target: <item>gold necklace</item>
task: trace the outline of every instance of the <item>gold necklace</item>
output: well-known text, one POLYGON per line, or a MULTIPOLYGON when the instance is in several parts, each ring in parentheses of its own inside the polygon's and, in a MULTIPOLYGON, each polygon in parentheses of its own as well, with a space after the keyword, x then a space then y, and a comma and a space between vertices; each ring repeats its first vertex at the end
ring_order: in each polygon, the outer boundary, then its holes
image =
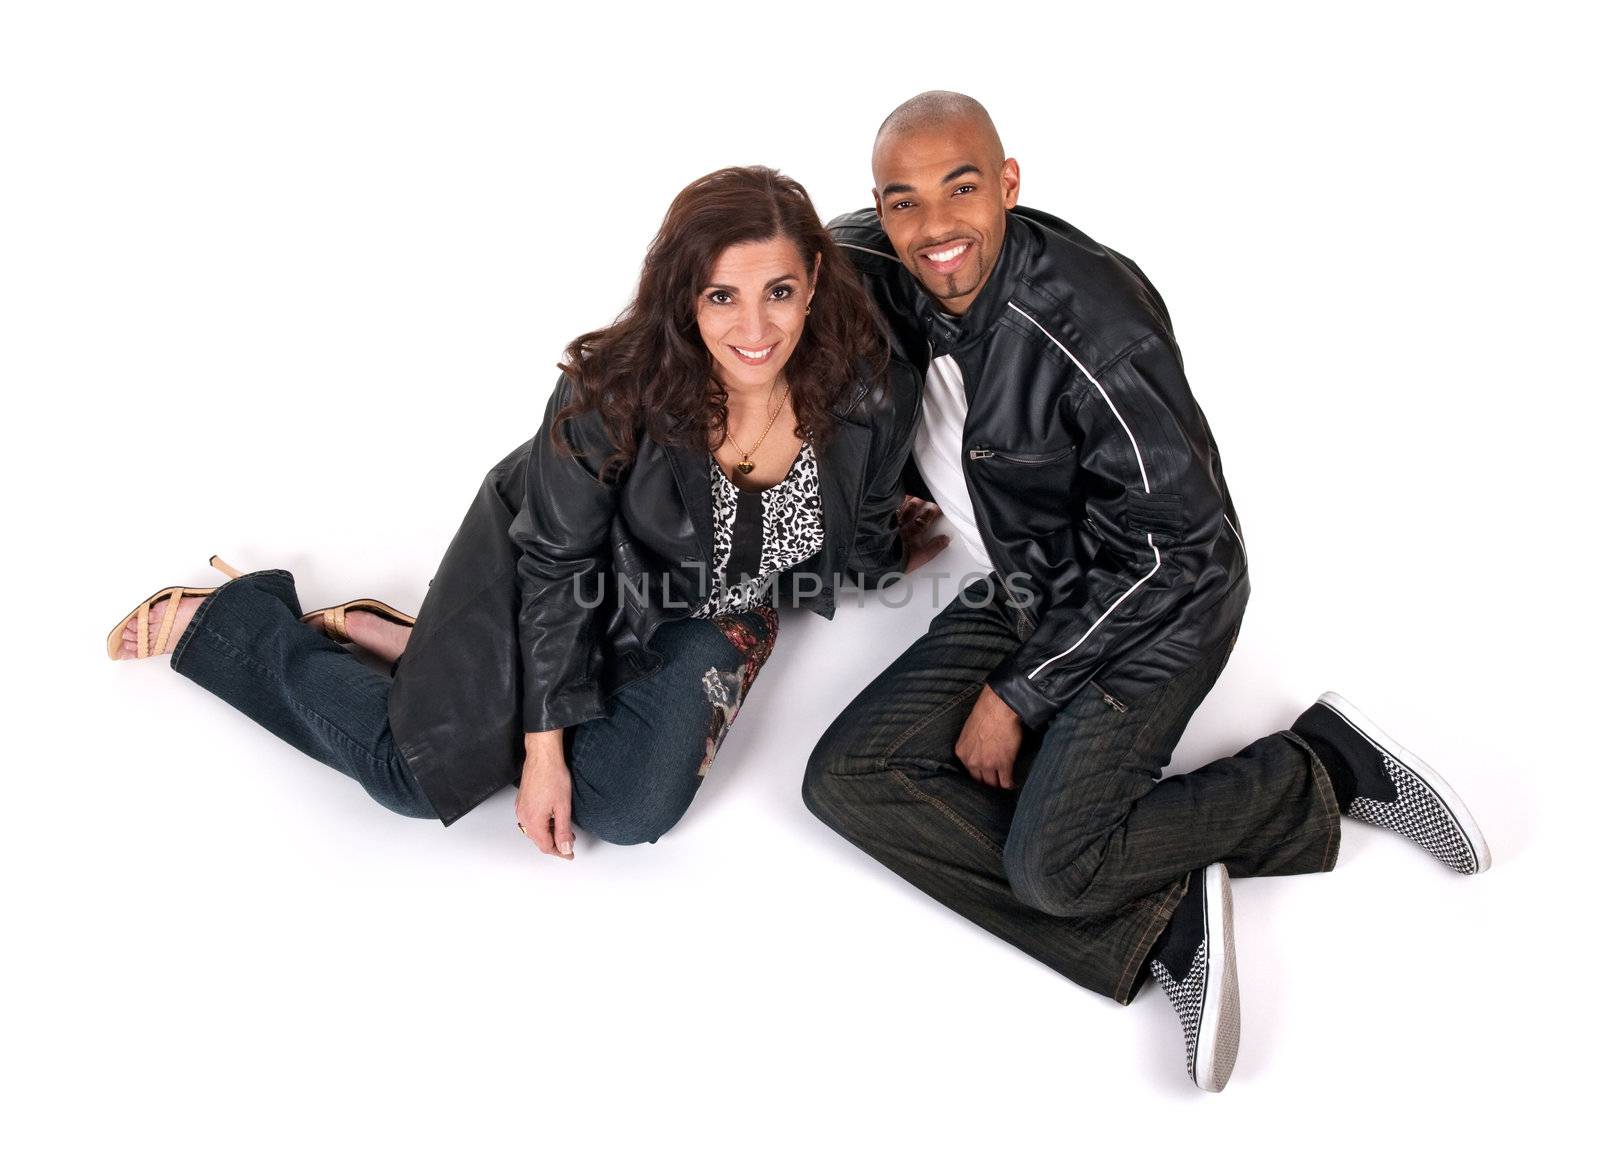
POLYGON ((781 412, 789 394, 789 387, 786 383, 776 411, 770 415, 766 426, 755 444, 747 452, 733 436, 730 428, 727 433, 727 439, 740 453, 741 459, 736 465, 736 471, 745 476, 751 475, 756 466, 751 457, 767 436, 781 412))

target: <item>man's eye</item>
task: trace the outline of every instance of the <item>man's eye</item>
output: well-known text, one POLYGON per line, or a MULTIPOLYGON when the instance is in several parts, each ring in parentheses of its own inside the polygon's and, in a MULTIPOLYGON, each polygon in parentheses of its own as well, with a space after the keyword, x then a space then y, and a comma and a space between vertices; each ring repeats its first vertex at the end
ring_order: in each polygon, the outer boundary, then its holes
POLYGON ((956 188, 956 193, 960 193, 975 190, 975 185, 971 184, 964 184, 956 188))
POLYGON ((891 205, 893 210, 901 210, 911 205, 911 201, 907 200, 902 200, 891 205))

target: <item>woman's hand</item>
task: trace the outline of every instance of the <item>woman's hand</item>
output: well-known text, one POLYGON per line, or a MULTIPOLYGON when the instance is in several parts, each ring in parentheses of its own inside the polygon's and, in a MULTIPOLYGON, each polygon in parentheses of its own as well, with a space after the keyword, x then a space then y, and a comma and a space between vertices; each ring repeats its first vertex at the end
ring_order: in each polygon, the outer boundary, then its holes
POLYGON ((573 834, 571 824, 571 779, 564 754, 562 729, 525 734, 525 755, 516 804, 516 814, 519 828, 544 854, 573 859, 573 834))
POLYGON ((949 545, 950 538, 947 534, 929 538, 928 531, 942 513, 937 504, 906 494, 897 514, 897 523, 908 554, 905 572, 912 573, 949 545))

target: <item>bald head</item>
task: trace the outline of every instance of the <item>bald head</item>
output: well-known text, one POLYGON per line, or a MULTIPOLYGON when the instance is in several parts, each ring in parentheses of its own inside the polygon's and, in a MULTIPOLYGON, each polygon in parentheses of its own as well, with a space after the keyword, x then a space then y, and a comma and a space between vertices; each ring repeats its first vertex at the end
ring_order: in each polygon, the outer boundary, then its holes
POLYGON ((880 150, 895 140, 931 134, 957 135, 983 153, 986 161, 998 166, 1005 156, 1001 140, 985 107, 975 99, 953 91, 933 90, 916 95, 895 108, 881 123, 874 142, 873 154, 875 167, 880 150))
POLYGON ((1006 235, 1006 212, 1016 204, 1020 178, 1017 160, 1006 158, 998 135, 985 108, 971 97, 948 91, 929 91, 904 102, 887 117, 878 132, 873 151, 874 202, 881 223, 900 261, 948 313, 963 314, 982 288, 997 261, 1006 235))

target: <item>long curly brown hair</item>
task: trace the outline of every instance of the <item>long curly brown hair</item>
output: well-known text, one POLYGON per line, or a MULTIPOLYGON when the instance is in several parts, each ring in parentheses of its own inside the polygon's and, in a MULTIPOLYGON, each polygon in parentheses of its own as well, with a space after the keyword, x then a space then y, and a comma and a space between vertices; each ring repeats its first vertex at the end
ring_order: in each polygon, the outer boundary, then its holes
POLYGON ((884 327, 851 266, 823 226, 804 188, 791 178, 764 166, 724 168, 694 181, 676 196, 646 255, 634 300, 611 326, 580 335, 568 347, 560 367, 573 382, 573 398, 556 416, 554 433, 562 443, 567 419, 590 410, 597 411, 615 448, 603 467, 603 475, 633 463, 641 431, 660 443, 708 451, 721 443, 727 422, 727 394, 714 374, 714 361, 697 329, 697 302, 722 252, 730 246, 785 237, 808 259, 821 253, 821 268, 804 333, 784 368, 799 429, 820 450, 834 430, 829 408, 858 380, 878 381, 887 369, 888 351, 884 327))

